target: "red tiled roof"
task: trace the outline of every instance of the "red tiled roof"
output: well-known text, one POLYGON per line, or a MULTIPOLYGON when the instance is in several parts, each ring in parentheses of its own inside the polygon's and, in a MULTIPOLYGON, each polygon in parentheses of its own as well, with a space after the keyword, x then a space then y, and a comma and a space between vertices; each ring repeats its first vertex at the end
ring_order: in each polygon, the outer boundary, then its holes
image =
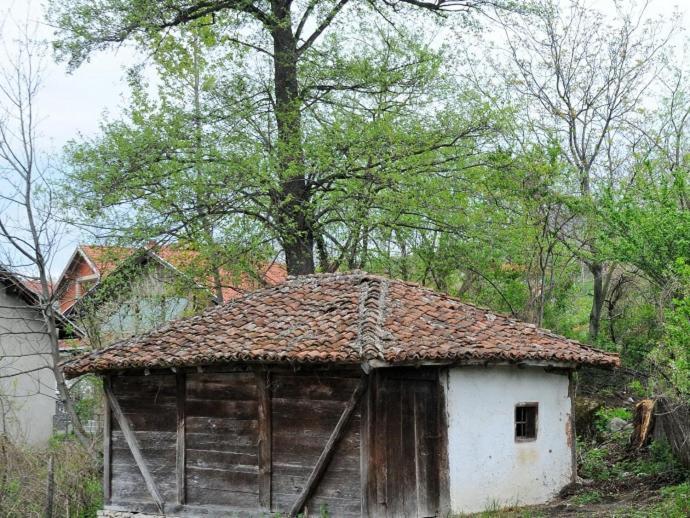
POLYGON ((302 276, 276 286, 259 290, 193 317, 175 321, 147 335, 133 338, 65 363, 64 368, 68 377, 115 369, 193 366, 240 361, 277 362, 343 363, 356 364, 370 360, 379 360, 393 364, 423 361, 502 361, 514 362, 537 361, 614 367, 619 365, 618 355, 600 351, 533 326, 462 302, 457 299, 413 284, 362 273, 302 276))
MULTIPOLYGON (((40 279, 28 278, 23 278, 22 281, 26 287, 34 293, 38 295, 42 295, 42 285, 40 279)), ((52 283, 49 283, 48 288, 49 292, 52 292, 53 288, 52 283)))
MULTIPOLYGON (((247 292, 263 285, 273 285, 284 281, 287 275, 284 264, 273 263, 262 267, 264 271, 260 271, 261 280, 251 278, 248 274, 244 273, 238 275, 226 269, 220 269, 221 290, 225 301, 238 297, 247 292)), ((103 279, 119 267, 129 257, 143 249, 124 247, 92 245, 80 245, 80 249, 96 269, 96 273, 103 279)), ((150 247, 149 252, 179 271, 186 272, 199 268, 199 252, 170 245, 150 247)), ((68 309, 79 299, 73 294, 65 294, 63 304, 63 311, 68 309)), ((213 291, 214 279, 210 278, 197 280, 201 285, 213 291)))
POLYGON ((118 267, 122 261, 134 253, 134 248, 110 246, 90 245, 80 245, 80 248, 97 269, 97 273, 102 277, 106 276, 118 267))

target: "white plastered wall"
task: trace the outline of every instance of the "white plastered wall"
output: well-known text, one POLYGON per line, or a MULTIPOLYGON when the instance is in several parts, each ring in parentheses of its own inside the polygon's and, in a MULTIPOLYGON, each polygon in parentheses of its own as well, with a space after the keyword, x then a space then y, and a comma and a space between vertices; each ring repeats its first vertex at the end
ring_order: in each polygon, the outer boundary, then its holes
POLYGON ((448 447, 450 478, 450 504, 454 513, 473 512, 499 507, 542 503, 555 496, 562 487, 570 482, 573 474, 572 442, 570 421, 571 405, 569 393, 569 380, 566 374, 547 372, 542 368, 532 367, 524 368, 497 366, 493 367, 456 367, 449 370, 447 379, 448 447), (515 439, 514 408, 517 403, 538 402, 538 429, 536 441, 518 443, 515 439))
POLYGON ((25 301, 9 293, 0 285, 0 434, 6 434, 15 442, 41 446, 46 444, 52 433, 53 416, 55 412, 55 392, 56 382, 51 368, 52 360, 49 338, 45 332, 43 323, 39 312, 27 306, 25 301))

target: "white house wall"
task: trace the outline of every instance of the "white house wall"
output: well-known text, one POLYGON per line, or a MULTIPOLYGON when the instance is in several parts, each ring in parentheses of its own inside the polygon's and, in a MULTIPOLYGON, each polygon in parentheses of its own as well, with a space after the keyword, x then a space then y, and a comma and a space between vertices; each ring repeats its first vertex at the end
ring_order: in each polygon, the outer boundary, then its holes
POLYGON ((568 375, 545 372, 543 368, 491 367, 457 367, 449 370, 447 383, 448 447, 450 478, 450 501, 453 512, 475 512, 498 507, 542 503, 555 496, 562 487, 570 482, 573 472, 572 443, 570 419, 571 407, 568 375), (539 402, 537 439, 529 442, 515 442, 515 405, 528 402, 539 402))
POLYGON ((19 297, 9 294, 4 287, 0 285, 0 433, 8 435, 13 440, 37 445, 46 443, 52 433, 52 419, 55 412, 55 381, 51 368, 50 344, 39 312, 26 306, 25 302, 19 297))

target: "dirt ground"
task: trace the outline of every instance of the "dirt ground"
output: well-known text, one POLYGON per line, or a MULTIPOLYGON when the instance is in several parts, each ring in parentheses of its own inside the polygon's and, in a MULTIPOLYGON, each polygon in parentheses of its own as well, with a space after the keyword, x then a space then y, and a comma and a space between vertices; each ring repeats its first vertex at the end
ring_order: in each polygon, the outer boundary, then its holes
POLYGON ((605 483, 577 485, 566 490, 563 495, 551 503, 540 506, 522 508, 514 511, 506 511, 493 514, 485 513, 484 516, 494 516, 504 518, 579 517, 594 517, 621 518, 628 517, 659 516, 652 508, 662 500, 659 489, 667 485, 668 481, 660 478, 652 477, 632 477, 628 480, 605 483), (587 502, 587 495, 598 495, 595 502, 587 502))

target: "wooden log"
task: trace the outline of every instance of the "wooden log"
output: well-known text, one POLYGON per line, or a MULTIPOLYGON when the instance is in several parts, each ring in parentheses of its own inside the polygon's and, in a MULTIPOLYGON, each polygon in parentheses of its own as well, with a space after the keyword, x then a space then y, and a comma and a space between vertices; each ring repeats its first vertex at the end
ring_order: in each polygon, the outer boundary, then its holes
POLYGON ((316 463, 304 487, 292 506, 289 515, 296 516, 301 511, 310 495, 316 487, 327 467, 350 419, 367 385, 368 377, 367 375, 361 377, 360 381, 347 403, 330 437, 316 463))
POLYGON ((270 384, 271 378, 270 372, 266 371, 256 371, 256 384, 258 392, 258 430, 259 434, 258 451, 259 495, 259 504, 263 511, 270 512, 271 508, 272 450, 271 391, 270 384))
POLYGON ((637 403, 634 410, 633 427, 633 432, 630 439, 630 443, 632 447, 638 449, 648 444, 651 438, 651 434, 654 426, 654 419, 655 401, 651 399, 644 399, 637 403))
POLYGON ((176 376, 177 402, 177 418, 176 461, 177 495, 177 503, 183 506, 186 502, 186 426, 186 418, 185 414, 186 398, 186 374, 182 372, 178 372, 176 376))
POLYGON ((137 439, 126 417, 123 413, 118 401, 108 383, 104 385, 105 394, 113 416, 114 416, 124 436, 131 453, 144 480, 147 488, 160 513, 164 515, 164 503, 155 481, 153 479, 141 452, 137 439))
MULTIPOLYGON (((111 503, 112 491, 111 480, 112 482, 112 438, 111 413, 110 406, 106 398, 104 402, 103 438, 103 488, 104 502, 107 506, 111 503)), ((105 386, 110 384, 110 377, 106 375, 103 379, 103 385, 105 391, 105 386)))

